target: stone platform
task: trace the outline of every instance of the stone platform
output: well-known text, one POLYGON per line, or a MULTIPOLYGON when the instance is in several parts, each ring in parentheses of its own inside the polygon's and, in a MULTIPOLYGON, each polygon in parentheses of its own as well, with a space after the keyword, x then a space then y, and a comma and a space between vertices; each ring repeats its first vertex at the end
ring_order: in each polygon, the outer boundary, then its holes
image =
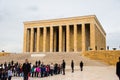
POLYGON ((0 63, 8 62, 14 60, 15 62, 24 63, 26 58, 28 59, 30 63, 34 64, 36 61, 37 59, 37 61, 40 60, 42 62, 44 62, 44 64, 50 64, 52 61, 52 63, 56 63, 61 64, 63 59, 65 60, 67 66, 68 64, 68 67, 71 63, 71 60, 74 60, 75 66, 79 66, 80 61, 83 61, 84 63, 84 65, 89 66, 104 66, 108 65, 100 61, 96 60, 92 60, 86 57, 81 55, 81 53, 22 53, 20 54, 12 54, 5 56, 1 56, 0 59, 0 63))
MULTIPOLYGON (((74 73, 71 73, 71 70, 67 70, 66 73, 66 75, 61 75, 63 74, 51 76, 43 78, 30 78, 30 80, 119 80, 116 75, 115 72, 115 67, 113 66, 103 66, 105 67, 97 66, 86 66, 85 65, 84 70, 82 73, 79 69, 76 69, 74 73)), ((23 80, 23 78, 21 77, 13 77, 12 80, 23 80)))
MULTIPOLYGON (((36 60, 40 60, 44 62, 44 64, 51 63, 51 62, 56 63, 56 62, 58 63, 62 63, 63 58, 65 60, 67 65, 66 66, 67 69, 66 74, 65 76, 60 74, 61 75, 56 75, 44 78, 30 78, 30 80, 118 80, 117 75, 116 77, 115 70, 116 72, 115 66, 110 66, 101 61, 97 60, 92 60, 84 56, 83 56, 79 53, 44 53, 46 55, 43 55, 43 53, 41 55, 37 56, 35 56, 41 53, 36 54, 32 56, 30 55, 32 54, 27 53, 25 54, 12 54, 5 56, 0 57, 0 63, 4 63, 5 61, 8 62, 12 60, 17 61, 21 63, 23 63, 26 58, 28 58, 29 61, 34 64, 36 60), (70 64, 72 59, 73 61, 74 59, 75 67, 75 72, 73 73, 71 73, 70 64), (82 73, 79 69, 79 62, 82 60, 84 62, 85 68, 84 66, 84 70, 82 73)), ((21 77, 13 77, 12 80, 23 80, 23 78, 21 77)))

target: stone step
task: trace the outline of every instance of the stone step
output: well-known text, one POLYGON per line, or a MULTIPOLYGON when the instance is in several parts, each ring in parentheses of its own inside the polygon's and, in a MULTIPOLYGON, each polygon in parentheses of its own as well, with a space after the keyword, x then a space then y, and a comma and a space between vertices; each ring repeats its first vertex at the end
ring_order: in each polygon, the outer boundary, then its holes
POLYGON ((30 62, 33 64, 35 64, 36 60, 38 61, 39 60, 42 62, 44 62, 44 64, 56 63, 61 64, 63 59, 65 60, 67 66, 68 64, 68 67, 71 63, 71 60, 75 60, 74 61, 75 66, 79 66, 80 61, 83 61, 84 63, 84 65, 89 66, 106 66, 106 64, 101 62, 101 61, 92 60, 88 58, 81 55, 81 53, 74 53, 72 52, 68 53, 60 52, 62 53, 58 52, 60 53, 55 52, 57 53, 53 52, 55 53, 51 53, 45 52, 47 53, 26 53, 16 54, 12 54, 5 56, 0 57, 0 63, 8 62, 14 60, 16 62, 24 63, 23 62, 25 61, 26 57, 29 61, 30 62), (38 56, 35 56, 36 55, 38 56))

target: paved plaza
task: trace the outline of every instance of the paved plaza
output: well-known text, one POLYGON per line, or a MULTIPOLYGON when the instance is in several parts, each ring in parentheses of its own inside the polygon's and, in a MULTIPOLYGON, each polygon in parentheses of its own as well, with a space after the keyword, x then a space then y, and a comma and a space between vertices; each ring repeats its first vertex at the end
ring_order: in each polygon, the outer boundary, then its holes
MULTIPOLYGON (((113 66, 102 66, 104 67, 98 66, 86 66, 85 65, 84 70, 82 73, 79 69, 76 69, 74 73, 71 73, 71 70, 67 70, 66 73, 66 75, 61 75, 63 74, 51 76, 43 78, 31 78, 28 80, 118 80, 118 79, 115 73, 116 68, 113 66)), ((21 77, 13 77, 12 80, 23 80, 23 78, 21 77)))

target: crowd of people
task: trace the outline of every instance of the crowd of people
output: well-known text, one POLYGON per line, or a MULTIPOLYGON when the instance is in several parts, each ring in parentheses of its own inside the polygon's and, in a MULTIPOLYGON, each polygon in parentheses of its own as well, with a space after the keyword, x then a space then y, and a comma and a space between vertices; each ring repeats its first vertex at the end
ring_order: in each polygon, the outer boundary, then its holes
MULTIPOLYGON (((26 58, 25 63, 21 64, 17 62, 16 63, 13 61, 12 61, 8 63, 5 62, 4 64, 0 64, 0 80, 11 80, 12 76, 18 77, 22 77, 25 79, 23 80, 28 80, 29 77, 38 77, 42 78, 44 77, 56 75, 61 74, 65 75, 65 72, 66 64, 64 60, 63 59, 62 64, 54 63, 56 64, 51 63, 49 64, 45 64, 39 60, 38 62, 37 60, 33 66, 31 63, 30 64, 26 58)), ((74 71, 74 62, 72 59, 71 63, 71 67, 73 73, 74 71)), ((82 61, 80 62, 81 72, 83 69, 83 62, 82 61)))
POLYGON ((12 61, 8 63, 6 61, 4 64, 0 64, 0 80, 8 80, 6 79, 11 80, 11 77, 14 76, 22 76, 22 64, 18 63, 19 62, 14 63, 14 61, 12 61))

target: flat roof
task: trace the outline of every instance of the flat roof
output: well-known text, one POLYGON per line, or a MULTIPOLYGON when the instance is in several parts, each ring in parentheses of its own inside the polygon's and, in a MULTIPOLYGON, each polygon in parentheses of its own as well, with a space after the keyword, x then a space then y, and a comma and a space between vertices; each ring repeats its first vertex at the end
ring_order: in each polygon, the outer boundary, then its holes
POLYGON ((66 20, 70 20, 74 19, 72 20, 77 19, 81 19, 90 18, 94 18, 95 20, 98 24, 99 26, 100 24, 100 27, 106 36, 106 33, 99 21, 96 16, 97 15, 86 15, 84 16, 80 16, 72 17, 62 18, 52 19, 42 20, 28 21, 22 22, 25 24, 30 24, 34 23, 32 24, 41 23, 53 22, 60 21, 64 20, 62 21, 66 20))
POLYGON ((40 23, 45 22, 58 21, 63 20, 76 19, 81 19, 86 18, 97 17, 94 15, 88 15, 84 16, 79 16, 73 17, 61 18, 52 19, 42 20, 29 21, 22 22, 25 24, 28 23, 35 23, 42 22, 40 23))

